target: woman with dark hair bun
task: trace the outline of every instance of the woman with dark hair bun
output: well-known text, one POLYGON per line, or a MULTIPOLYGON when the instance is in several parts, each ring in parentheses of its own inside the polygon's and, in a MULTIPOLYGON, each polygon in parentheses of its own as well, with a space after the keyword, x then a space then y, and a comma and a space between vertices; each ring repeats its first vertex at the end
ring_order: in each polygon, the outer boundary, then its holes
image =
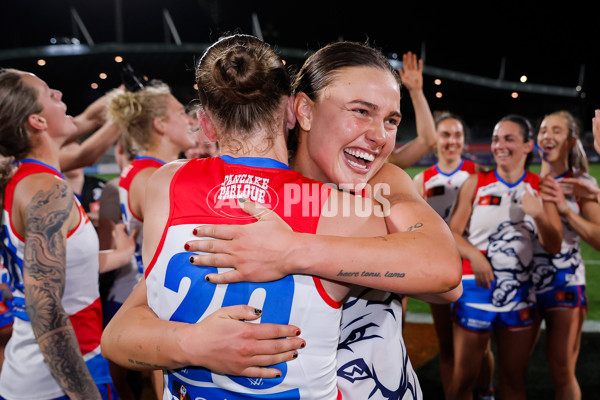
POLYGON ((562 239, 561 221, 555 204, 539 194, 543 179, 527 170, 534 144, 532 126, 527 119, 519 115, 508 115, 497 122, 493 130, 491 148, 496 164, 495 169, 470 175, 461 187, 449 224, 463 259, 463 295, 452 305, 454 356, 453 376, 448 392, 448 399, 472 399, 475 381, 478 375, 493 331, 498 349, 498 396, 509 399, 526 399, 525 380, 531 345, 536 333, 534 326, 536 312, 535 293, 531 278, 535 244, 539 241, 545 250, 552 254, 559 253, 562 239))
MULTIPOLYGON (((342 335, 337 344, 337 386, 344 398, 364 399, 371 394, 408 399, 423 398, 418 380, 410 364, 402 338, 402 310, 399 293, 405 293, 425 300, 447 302, 455 300, 460 294, 460 260, 448 227, 417 193, 409 176, 402 170, 386 161, 394 145, 397 127, 400 122, 400 81, 397 73, 379 51, 365 44, 350 42, 337 42, 326 46, 307 59, 294 84, 295 97, 287 99, 286 128, 296 128, 282 137, 297 138, 290 150, 296 150, 291 163, 295 169, 340 191, 332 190, 328 199, 353 192, 363 197, 351 196, 347 200, 363 202, 367 196, 379 205, 378 219, 387 223, 386 236, 370 236, 366 230, 359 231, 362 238, 343 238, 359 227, 343 228, 337 233, 325 235, 308 235, 295 231, 292 221, 276 213, 263 213, 262 201, 244 202, 244 208, 260 221, 253 224, 207 224, 194 226, 194 234, 226 240, 189 240, 185 245, 189 251, 198 250, 191 261, 196 266, 236 267, 231 271, 214 270, 205 276, 213 283, 237 285, 243 281, 264 282, 294 277, 298 274, 321 277, 320 282, 339 281, 351 289, 343 306, 342 335), (427 251, 432 242, 436 243, 438 252, 427 251), (367 183, 385 192, 369 191, 367 183)), ((154 339, 169 332, 168 324, 159 327, 137 313, 124 313, 119 326, 114 326, 110 336, 128 337, 134 326, 145 325, 133 333, 137 339, 117 342, 104 335, 114 348, 115 356, 134 358, 142 362, 172 367, 176 364, 164 353, 132 352, 140 342, 152 349, 159 343, 154 339), (141 331, 154 334, 140 340, 141 331)), ((295 371, 296 363, 319 352, 325 342, 317 340, 307 330, 326 319, 312 318, 299 325, 308 346, 297 351, 298 359, 287 363, 289 369, 295 371)), ((321 233, 326 221, 340 217, 345 220, 354 218, 355 206, 332 208, 325 202, 316 233, 321 233)), ((290 190, 281 200, 305 207, 308 212, 315 208, 304 203, 304 196, 315 196, 310 191, 290 190)), ((243 143, 232 141, 238 153, 258 143, 261 149, 268 149, 268 143, 248 135, 243 143)), ((204 106, 211 103, 211 96, 216 87, 207 78, 199 94, 204 106)), ((247 368, 243 375, 269 377, 281 372, 274 368, 247 368)), ((311 366, 327 374, 331 364, 316 362, 311 366)), ((371 208, 367 207, 361 219, 371 219, 371 208)), ((277 140, 273 146, 280 151, 286 150, 277 140)), ((196 356, 196 363, 203 365, 208 361, 196 356)), ((238 105, 224 103, 229 112, 238 105)), ((207 106, 204 110, 209 117, 215 114, 207 106)), ((237 196, 229 188, 224 196, 237 196)), ((131 311, 141 302, 133 299, 131 311)), ((313 392, 305 398, 321 398, 313 392)), ((252 87, 245 87, 245 92, 254 94, 252 87)), ((253 104, 251 109, 256 110, 262 104, 253 104)), ((280 341, 279 347, 293 343, 280 341)), ((247 66, 245 60, 236 65, 247 66)), ((292 350, 287 356, 292 357, 296 352, 292 350)), ((336 315, 338 333, 340 320, 336 315)))
MULTIPOLYGON (((190 262, 199 255, 180 248, 180 244, 193 238, 192 231, 200 225, 223 224, 227 226, 251 223, 255 219, 245 213, 239 205, 245 199, 255 201, 266 219, 270 213, 278 214, 294 231, 312 234, 374 237, 387 233, 384 219, 377 216, 371 200, 335 190, 325 184, 304 177, 287 166, 288 154, 285 139, 288 131, 295 123, 289 77, 284 63, 266 43, 247 35, 233 35, 219 40, 208 49, 198 65, 196 74, 202 108, 199 117, 204 133, 211 139, 220 141, 221 157, 172 162, 159 169, 150 179, 148 193, 142 252, 146 271, 147 304, 161 319, 191 323, 201 322, 221 306, 246 305, 253 306, 262 323, 290 324, 301 326, 302 336, 311 345, 290 354, 292 361, 273 366, 276 376, 259 380, 238 377, 218 371, 194 368, 184 364, 179 368, 165 370, 165 395, 213 398, 217 396, 330 399, 338 398, 336 361, 342 305, 350 289, 349 285, 318 278, 308 271, 261 283, 240 282, 227 285, 213 284, 206 275, 221 271, 212 267, 195 266, 190 262), (326 211, 344 209, 346 213, 326 211)), ((372 281, 381 288, 398 290, 401 279, 372 281)), ((374 146, 381 147, 388 143, 385 137, 373 136, 374 146)), ((371 274, 382 275, 393 267, 388 265, 371 274)))

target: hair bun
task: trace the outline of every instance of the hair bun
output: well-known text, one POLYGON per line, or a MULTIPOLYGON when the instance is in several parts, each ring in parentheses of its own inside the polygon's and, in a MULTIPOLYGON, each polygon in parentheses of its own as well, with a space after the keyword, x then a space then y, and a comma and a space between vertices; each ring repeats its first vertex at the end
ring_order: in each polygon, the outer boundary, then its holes
POLYGON ((227 50, 215 63, 214 76, 216 89, 220 91, 231 102, 241 105, 248 104, 261 95, 261 91, 266 83, 266 72, 263 65, 255 52, 245 46, 239 45, 227 50))

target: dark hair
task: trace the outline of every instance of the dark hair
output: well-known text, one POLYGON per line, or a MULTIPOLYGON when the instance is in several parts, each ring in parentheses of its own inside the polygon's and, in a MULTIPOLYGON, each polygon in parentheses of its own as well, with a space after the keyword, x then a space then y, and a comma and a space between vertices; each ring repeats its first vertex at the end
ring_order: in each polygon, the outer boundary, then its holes
POLYGON ((7 157, 12 157, 17 160, 23 158, 31 149, 31 145, 26 128, 27 119, 30 115, 38 113, 42 111, 42 107, 38 101, 38 93, 34 88, 27 85, 22 79, 24 72, 13 69, 0 69, 0 155, 7 157))
MULTIPOLYGON (((221 130, 219 140, 241 142, 252 135, 257 125, 266 128, 273 126, 275 111, 280 107, 282 98, 291 94, 289 73, 283 61, 268 44, 251 35, 235 34, 220 39, 207 49, 197 65, 196 76, 199 98, 203 108, 211 112, 218 120, 221 130), (236 130, 236 137, 221 136, 232 130, 236 130)), ((270 132, 267 139, 271 144, 277 132, 270 132)))
MULTIPOLYGON (((519 130, 524 142, 533 141, 534 139, 534 132, 533 127, 530 121, 526 117, 516 114, 509 114, 498 121, 496 125, 502 122, 513 122, 519 126, 519 130)), ((533 152, 531 152, 526 156, 525 167, 527 170, 530 164, 533 158, 533 152)))
POLYGON ((28 116, 42 111, 42 107, 38 101, 38 92, 32 87, 27 85, 22 78, 25 72, 14 69, 0 69, 0 154, 2 158, 0 164, 0 188, 3 193, 3 188, 14 172, 12 161, 24 158, 31 150, 31 142, 26 128, 28 116))
MULTIPOLYGON (((38 101, 38 93, 34 88, 27 85, 22 78, 25 72, 14 69, 0 69, 0 208, 3 204, 4 188, 14 173, 15 168, 13 161, 22 159, 30 152, 32 145, 26 127, 28 116, 42 111, 42 107, 38 101)), ((0 213, 0 222, 2 217, 0 213)))
MULTIPOLYGON (((347 41, 329 43, 308 57, 297 74, 292 85, 292 94, 305 93, 312 101, 317 101, 322 92, 334 81, 341 69, 351 67, 370 67, 388 71, 395 77, 399 87, 401 87, 401 81, 398 73, 392 66, 382 52, 366 43, 362 43, 347 41)), ((288 137, 288 149, 292 158, 295 153, 298 143, 298 124, 288 137)))
POLYGON ((463 136, 466 143, 470 137, 470 130, 463 119, 458 115, 452 112, 448 111, 434 111, 433 114, 436 129, 441 122, 448 119, 453 119, 458 121, 461 123, 463 130, 463 136))

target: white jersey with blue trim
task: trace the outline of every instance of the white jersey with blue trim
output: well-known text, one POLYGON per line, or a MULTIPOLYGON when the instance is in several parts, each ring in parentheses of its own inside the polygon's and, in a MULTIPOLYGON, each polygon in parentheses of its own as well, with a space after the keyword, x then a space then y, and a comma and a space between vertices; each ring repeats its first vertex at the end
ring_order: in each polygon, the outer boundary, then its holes
MULTIPOLYGON (((563 238, 560 253, 555 255, 550 254, 544 250, 539 241, 536 246, 534 254, 533 283, 535 285, 536 293, 543 293, 555 289, 568 286, 581 286, 586 284, 585 267, 581 254, 580 245, 581 238, 570 226, 567 220, 561 216, 563 238)), ((580 206, 573 194, 565 194, 567 205, 575 214, 580 214, 580 206)), ((586 173, 578 178, 581 179, 597 187, 597 180, 593 177, 586 173)), ((572 171, 568 170, 566 173, 555 178, 560 182, 564 178, 574 176, 572 171)))
POLYGON ((478 181, 473 203, 472 213, 467 229, 468 235, 467 240, 475 247, 485 254, 492 267, 495 279, 490 290, 476 287, 473 273, 468 262, 464 262, 463 277, 463 294, 460 300, 472 307, 490 311, 506 311, 517 310, 531 306, 535 300, 531 279, 534 245, 537 240, 537 229, 532 217, 526 214, 522 209, 521 204, 525 191, 539 192, 539 176, 526 171, 518 181, 512 184, 507 183, 498 176, 497 171, 478 172, 478 181))
POLYGON ((459 166, 453 172, 446 173, 439 169, 438 163, 423 171, 423 197, 430 206, 447 222, 449 221, 456 199, 459 190, 468 177, 475 172, 475 163, 469 160, 462 160, 459 166))
POLYGON ((344 400, 361 400, 365 399, 380 400, 418 400, 423 399, 420 383, 410 361, 402 335, 402 311, 401 296, 392 293, 361 287, 352 288, 349 298, 343 305, 340 341, 337 354, 338 372, 338 386, 344 400))
MULTIPOLYGON (((56 175, 58 179, 64 179, 58 171, 40 162, 33 160, 22 164, 7 186, 3 212, 1 237, 4 250, 6 268, 9 272, 13 289, 13 307, 14 321, 12 334, 5 350, 5 358, 0 376, 0 396, 10 400, 31 400, 52 399, 65 395, 50 371, 38 345, 26 310, 23 274, 25 240, 13 229, 11 214, 14 188, 19 181, 30 174, 41 173, 48 173, 56 175)), ((80 210, 80 223, 66 237, 66 262, 64 291, 61 298, 61 304, 68 315, 76 335, 83 358, 96 384, 112 383, 107 361, 101 356, 100 339, 102 331, 102 312, 100 300, 98 280, 99 276, 99 240, 94 227, 76 197, 73 198, 80 210)))

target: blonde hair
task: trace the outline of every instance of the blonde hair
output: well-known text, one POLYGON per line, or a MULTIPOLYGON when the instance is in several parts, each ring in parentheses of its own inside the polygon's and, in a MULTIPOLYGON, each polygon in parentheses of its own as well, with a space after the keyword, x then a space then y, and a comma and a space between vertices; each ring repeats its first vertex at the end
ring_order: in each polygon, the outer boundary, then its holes
POLYGON ((122 131, 124 148, 135 152, 146 151, 151 145, 151 135, 154 119, 167 117, 167 102, 171 92, 169 86, 159 81, 154 81, 143 89, 136 92, 122 92, 114 96, 109 103, 107 112, 108 118, 116 123, 122 131))
POLYGON ((583 145, 579 137, 580 128, 574 116, 569 111, 563 110, 559 110, 546 115, 544 119, 550 116, 555 116, 563 118, 566 122, 569 133, 569 137, 573 137, 577 140, 571 149, 568 158, 568 165, 576 177, 589 172, 589 168, 587 156, 583 147, 583 145))

